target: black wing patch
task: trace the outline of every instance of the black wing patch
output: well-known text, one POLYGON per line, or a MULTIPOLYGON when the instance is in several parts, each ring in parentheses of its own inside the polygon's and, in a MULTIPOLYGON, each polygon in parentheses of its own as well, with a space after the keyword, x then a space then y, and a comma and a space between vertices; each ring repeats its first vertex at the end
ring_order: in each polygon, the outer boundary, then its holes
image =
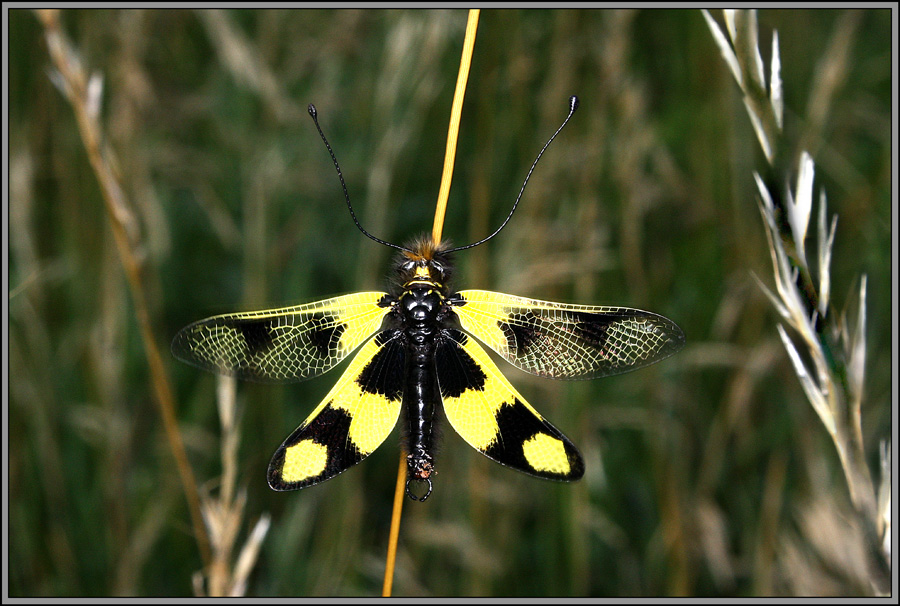
POLYGON ((535 300, 490 291, 466 290, 458 293, 461 302, 454 305, 454 311, 459 318, 461 326, 518 368, 543 377, 562 379, 589 379, 619 374, 655 363, 677 352, 684 346, 685 338, 680 328, 669 319, 653 313, 625 307, 583 306, 535 300))
POLYGON ((268 382, 300 381, 324 373, 342 360, 366 339, 380 329, 385 315, 391 310, 384 304, 386 292, 360 292, 304 305, 284 308, 216 316, 196 322, 182 329, 173 340, 172 351, 177 358, 209 371, 250 380, 268 382))
POLYGON ((330 479, 363 460, 383 442, 396 424, 400 410, 403 390, 405 353, 399 331, 386 330, 379 333, 362 347, 340 379, 320 404, 275 452, 268 469, 268 481, 271 488, 281 491, 299 489, 330 479))
POLYGON ((444 412, 453 429, 475 449, 495 461, 528 474, 547 479, 570 481, 579 479, 584 474, 584 461, 577 449, 567 437, 549 423, 517 392, 492 361, 483 348, 462 332, 455 330, 445 330, 436 349, 435 359, 444 412))

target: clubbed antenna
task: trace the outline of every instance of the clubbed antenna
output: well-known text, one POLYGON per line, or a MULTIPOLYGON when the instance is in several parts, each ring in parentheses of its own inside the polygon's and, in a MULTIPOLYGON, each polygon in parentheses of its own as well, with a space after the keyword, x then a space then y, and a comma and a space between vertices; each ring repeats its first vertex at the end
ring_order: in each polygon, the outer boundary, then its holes
POLYGON ((477 242, 464 246, 452 249, 446 252, 454 252, 474 247, 484 243, 499 233, 505 226, 511 218, 523 194, 531 175, 544 152, 568 122, 578 107, 579 103, 578 97, 573 95, 569 99, 569 111, 567 116, 561 125, 542 148, 527 174, 525 180, 509 214, 500 226, 491 234, 485 238, 477 242))
POLYGON ((331 157, 340 180, 347 205, 352 218, 355 224, 364 235, 381 244, 406 252, 412 252, 410 249, 382 240, 372 235, 363 228, 357 218, 352 207, 347 188, 339 165, 334 153, 317 120, 317 110, 313 104, 309 104, 308 111, 313 120, 318 131, 331 157))

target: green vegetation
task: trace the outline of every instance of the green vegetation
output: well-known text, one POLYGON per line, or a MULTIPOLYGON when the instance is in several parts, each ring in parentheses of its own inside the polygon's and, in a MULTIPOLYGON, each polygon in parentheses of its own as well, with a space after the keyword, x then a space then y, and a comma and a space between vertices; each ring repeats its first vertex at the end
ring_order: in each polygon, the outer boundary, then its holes
MULTIPOLYGON (((459 254, 456 284, 553 300, 644 308, 676 320, 688 336, 685 351, 658 365, 626 375, 588 382, 553 382, 500 366, 536 408, 580 447, 589 467, 583 481, 568 486, 535 480, 485 460, 446 428, 430 501, 405 504, 394 586, 395 596, 642 596, 865 595, 873 592, 839 454, 804 392, 776 328, 781 319, 752 275, 775 287, 753 174, 766 163, 733 77, 699 11, 486 11, 481 15, 444 235, 460 245, 483 237, 504 219, 538 150, 566 113, 569 94, 578 94, 582 107, 542 160, 509 227, 487 245, 459 254)), ((261 515, 272 520, 243 593, 256 596, 379 596, 398 454, 391 438, 361 465, 322 485, 294 493, 274 493, 266 486, 265 469, 273 452, 330 388, 340 372, 289 386, 238 383, 235 455, 223 447, 215 378, 173 360, 167 346, 178 328, 212 314, 295 303, 384 286, 392 252, 361 236, 346 212, 338 179, 305 108, 315 102, 363 226, 380 238, 400 242, 431 230, 466 11, 249 10, 220 12, 72 10, 59 19, 85 70, 103 75, 98 119, 115 164, 111 167, 134 218, 130 234, 153 331, 174 393, 180 432, 202 499, 231 489, 222 469, 235 462, 237 519, 211 532, 214 543, 233 528, 235 557, 261 515)), ((177 466, 160 417, 134 304, 101 192, 70 104, 48 75, 53 71, 41 21, 31 11, 9 11, 9 596, 192 595, 196 583, 211 592, 213 581, 194 579, 203 565, 177 466)), ((857 300, 860 274, 867 275, 866 381, 861 409, 865 456, 877 487, 881 477, 879 443, 891 434, 891 301, 891 13, 884 11, 761 11, 761 53, 769 66, 772 31, 778 29, 784 90, 784 143, 792 168, 805 148, 816 162, 813 228, 822 187, 838 220, 831 266, 831 305, 838 313, 857 300)), ((817 231, 811 227, 807 250, 814 261, 817 231)))

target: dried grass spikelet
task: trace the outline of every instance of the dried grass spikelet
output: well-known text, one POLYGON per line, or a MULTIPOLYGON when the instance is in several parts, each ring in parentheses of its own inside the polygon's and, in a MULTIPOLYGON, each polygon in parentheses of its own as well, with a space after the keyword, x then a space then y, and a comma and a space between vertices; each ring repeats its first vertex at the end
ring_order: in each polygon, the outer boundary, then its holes
POLYGON ((780 185, 789 182, 790 164, 784 157, 781 64, 777 32, 773 36, 768 85, 759 48, 756 11, 723 10, 727 34, 723 32, 707 10, 702 12, 724 59, 743 94, 744 104, 769 165, 765 173, 769 180, 754 172, 759 195, 759 205, 771 257, 775 284, 774 293, 757 277, 759 284, 784 322, 776 327, 809 402, 827 430, 837 450, 853 504, 863 529, 860 536, 868 551, 864 555, 874 593, 889 591, 890 531, 889 497, 890 487, 889 458, 882 449, 882 484, 877 498, 866 460, 861 425, 866 349, 866 275, 861 276, 857 297, 848 306, 858 309, 853 320, 832 310, 830 268, 838 217, 827 220, 825 191, 819 193, 815 275, 807 257, 806 243, 813 211, 815 165, 807 151, 801 152, 794 189, 780 185))

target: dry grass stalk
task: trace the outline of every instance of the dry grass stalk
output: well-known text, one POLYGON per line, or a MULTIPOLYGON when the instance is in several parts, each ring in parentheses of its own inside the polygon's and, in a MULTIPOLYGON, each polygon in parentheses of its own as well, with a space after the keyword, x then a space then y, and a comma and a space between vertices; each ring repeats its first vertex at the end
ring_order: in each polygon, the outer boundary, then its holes
POLYGON ((209 540, 203 525, 195 479, 187 458, 175 413, 175 402, 167 373, 155 339, 142 278, 142 247, 137 220, 113 169, 117 165, 111 149, 103 144, 104 138, 99 119, 104 78, 98 73, 90 75, 73 47, 61 31, 58 10, 37 10, 37 16, 43 25, 48 49, 56 71, 52 72, 51 77, 73 108, 81 137, 90 162, 100 186, 121 261, 128 280, 156 399, 170 447, 173 453, 189 507, 196 538, 204 566, 210 563, 209 540))
POLYGON ((217 380, 217 400, 221 429, 221 449, 222 475, 217 497, 206 493, 200 497, 205 522, 209 532, 212 550, 212 561, 207 571, 195 573, 193 580, 195 594, 199 596, 238 597, 245 595, 248 577, 257 560, 260 548, 270 526, 270 515, 264 514, 259 518, 236 559, 232 562, 232 556, 245 512, 246 490, 237 491, 237 459, 240 434, 237 422, 236 391, 236 378, 219 376, 217 380))
MULTIPOLYGON (((745 105, 769 165, 765 178, 755 173, 760 196, 760 208, 771 255, 775 281, 775 292, 760 284, 784 322, 794 330, 792 338, 781 324, 778 331, 806 395, 835 444, 855 508, 865 533, 870 581, 876 594, 889 591, 890 530, 889 507, 889 497, 878 500, 866 461, 860 419, 863 394, 866 342, 866 276, 861 277, 855 322, 850 322, 844 313, 839 317, 831 308, 830 264, 837 222, 836 216, 827 222, 825 192, 821 191, 818 211, 816 263, 818 276, 815 280, 806 253, 806 243, 814 199, 814 163, 807 151, 801 153, 794 190, 779 185, 788 181, 789 165, 784 156, 782 87, 777 33, 773 34, 772 55, 768 87, 759 49, 755 11, 725 10, 724 14, 728 38, 707 11, 702 11, 712 33, 744 96, 745 105)), ((882 457, 882 494, 889 493, 889 457, 882 457)))

